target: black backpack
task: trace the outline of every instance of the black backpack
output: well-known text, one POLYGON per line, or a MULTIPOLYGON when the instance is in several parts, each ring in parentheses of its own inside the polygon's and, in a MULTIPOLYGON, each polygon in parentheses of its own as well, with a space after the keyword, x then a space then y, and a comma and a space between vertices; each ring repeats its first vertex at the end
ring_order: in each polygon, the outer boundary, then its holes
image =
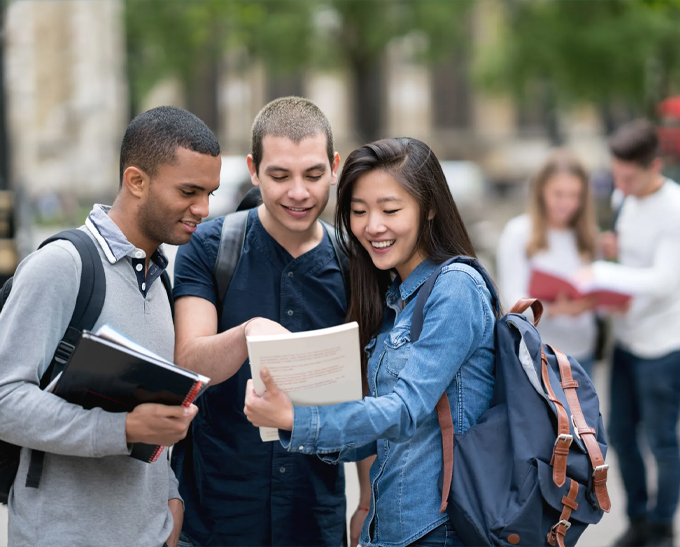
MULTIPOLYGON (((261 195, 259 187, 253 187, 244 197, 234 213, 226 215, 223 223, 219 248, 213 274, 215 281, 218 311, 220 311, 230 283, 244 247, 249 210, 255 207, 261 203, 261 195)), ((339 242, 335 227, 322 220, 320 220, 330 238, 340 269, 346 293, 347 302, 349 305, 349 288, 348 259, 339 242)))
MULTIPOLYGON (((82 267, 79 290, 73 315, 68 327, 57 348, 49 366, 41 378, 40 386, 44 390, 49 384, 64 368, 74 350, 83 330, 91 330, 99 317, 104 303, 106 292, 106 280, 104 270, 96 244, 86 233, 78 229, 71 229, 59 233, 43 241, 39 248, 58 240, 67 240, 73 244, 81 257, 82 267)), ((11 487, 14 482, 18 470, 21 447, 0 440, 0 503, 7 503, 11 487)), ((38 488, 43 468, 44 452, 32 450, 25 487, 38 488)), ((12 286, 13 278, 9 278, 0 290, 0 313, 8 299, 12 286)), ((170 300, 171 310, 173 305, 170 280, 167 272, 163 272, 161 279, 170 300)))

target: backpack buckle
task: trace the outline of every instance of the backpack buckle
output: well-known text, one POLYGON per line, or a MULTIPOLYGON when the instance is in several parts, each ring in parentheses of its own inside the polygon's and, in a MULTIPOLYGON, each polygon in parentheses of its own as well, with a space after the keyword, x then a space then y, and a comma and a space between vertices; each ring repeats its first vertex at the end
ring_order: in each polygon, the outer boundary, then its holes
POLYGON ((566 441, 567 447, 571 446, 571 445, 573 441, 573 436, 570 434, 562 434, 558 435, 555 441, 554 446, 558 446, 556 445, 561 441, 566 441))
POLYGON ((551 528, 551 532, 555 533, 557 528, 562 525, 565 529, 565 531, 569 529, 571 527, 571 523, 567 520, 565 519, 561 519, 560 521, 551 528))
POLYGON ((609 469, 609 465, 608 464, 604 464, 594 468, 592 476, 595 478, 595 476, 598 472, 602 471, 606 471, 609 469))
POLYGON ((54 356, 54 360, 61 365, 65 365, 70 358, 75 348, 75 346, 63 340, 61 340, 56 349, 54 356))

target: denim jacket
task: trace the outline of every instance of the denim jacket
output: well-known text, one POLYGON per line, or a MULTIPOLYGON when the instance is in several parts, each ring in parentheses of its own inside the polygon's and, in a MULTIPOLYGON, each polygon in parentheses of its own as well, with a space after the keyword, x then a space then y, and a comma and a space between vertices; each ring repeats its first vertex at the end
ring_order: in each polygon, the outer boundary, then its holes
POLYGON ((494 345, 494 316, 489 293, 480 274, 468 265, 454 263, 445 267, 437 280, 424 308, 424 322, 420 339, 415 343, 410 342, 410 330, 417 291, 438 266, 426 259, 401 283, 398 277, 387 292, 382 332, 367 345, 369 394, 363 400, 322 407, 295 407, 293 431, 280 433, 282 444, 287 450, 319 455, 328 462, 361 460, 373 454, 378 454, 370 473, 372 503, 362 531, 361 544, 368 546, 401 547, 406 546, 448 520, 446 513, 440 515, 441 494, 437 483, 442 465, 442 439, 435 406, 445 390, 448 396, 456 435, 465 433, 488 408, 493 391, 494 345))

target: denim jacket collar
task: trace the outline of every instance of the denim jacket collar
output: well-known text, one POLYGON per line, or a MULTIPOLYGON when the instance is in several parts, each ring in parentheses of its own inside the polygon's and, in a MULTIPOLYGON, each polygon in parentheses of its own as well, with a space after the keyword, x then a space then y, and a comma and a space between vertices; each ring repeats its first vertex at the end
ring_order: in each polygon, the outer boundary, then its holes
POLYGON ((420 263, 403 282, 397 274, 397 276, 390 287, 387 292, 387 298, 388 302, 392 301, 398 297, 404 302, 419 289, 436 269, 438 265, 428 258, 420 263))

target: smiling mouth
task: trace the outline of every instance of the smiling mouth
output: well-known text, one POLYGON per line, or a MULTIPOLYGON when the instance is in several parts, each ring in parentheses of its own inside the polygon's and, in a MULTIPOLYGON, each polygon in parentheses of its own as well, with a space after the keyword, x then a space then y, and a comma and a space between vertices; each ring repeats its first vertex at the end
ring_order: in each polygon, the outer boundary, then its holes
POLYGON ((186 225, 190 227, 195 228, 199 223, 200 225, 200 221, 192 221, 182 220, 181 222, 186 225))
POLYGON ((380 249, 384 249, 390 247, 394 244, 396 240, 392 239, 394 240, 380 241, 372 241, 370 242, 373 248, 380 249))
POLYGON ((285 208, 291 211, 296 212, 303 212, 308 211, 312 209, 312 207, 303 208, 299 208, 282 205, 285 208))

